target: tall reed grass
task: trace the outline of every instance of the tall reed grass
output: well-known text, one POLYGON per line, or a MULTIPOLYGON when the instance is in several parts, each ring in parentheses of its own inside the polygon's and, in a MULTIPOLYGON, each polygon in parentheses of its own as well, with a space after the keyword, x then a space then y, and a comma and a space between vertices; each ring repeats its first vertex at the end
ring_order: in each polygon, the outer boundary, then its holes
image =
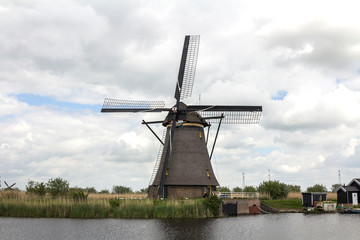
POLYGON ((208 209, 204 205, 204 199, 184 200, 165 200, 143 199, 131 199, 111 198, 107 195, 104 199, 99 196, 94 197, 90 195, 86 201, 77 201, 71 198, 58 198, 31 196, 21 192, 7 191, 2 191, 0 194, 0 216, 7 217, 18 217, 41 218, 45 217, 58 218, 198 218, 211 217, 212 215, 208 209))

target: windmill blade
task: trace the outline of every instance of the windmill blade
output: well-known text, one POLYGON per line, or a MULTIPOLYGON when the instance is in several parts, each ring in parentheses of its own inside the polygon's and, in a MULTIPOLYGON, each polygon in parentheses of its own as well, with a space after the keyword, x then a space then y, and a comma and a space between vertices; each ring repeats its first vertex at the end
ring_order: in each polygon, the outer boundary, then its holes
POLYGON ((5 185, 8 187, 9 187, 6 181, 4 181, 5 185))
POLYGON ((192 93, 193 85, 195 75, 198 53, 199 49, 200 37, 199 35, 187 35, 185 37, 182 55, 179 71, 177 84, 176 85, 175 96, 174 96, 177 101, 184 98, 191 97, 192 93))
POLYGON ((103 106, 101 110, 101 112, 155 112, 168 111, 171 109, 167 108, 164 108, 166 102, 162 101, 138 101, 124 100, 105 98, 103 106))
POLYGON ((11 188, 15 185, 17 184, 15 183, 10 186, 7 188, 11 188))
POLYGON ((186 111, 196 111, 204 118, 211 123, 218 123, 220 120, 219 116, 223 113, 225 118, 222 121, 222 123, 227 124, 258 124, 260 121, 262 110, 262 106, 236 106, 216 105, 210 106, 212 105, 190 105, 186 107, 186 111))

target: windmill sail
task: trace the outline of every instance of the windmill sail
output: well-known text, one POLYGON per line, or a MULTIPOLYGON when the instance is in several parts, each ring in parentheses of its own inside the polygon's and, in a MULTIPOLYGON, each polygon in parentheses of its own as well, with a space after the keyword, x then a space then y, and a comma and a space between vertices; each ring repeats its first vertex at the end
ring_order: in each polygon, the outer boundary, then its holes
POLYGON ((105 98, 103 106, 101 110, 101 112, 156 112, 167 111, 170 109, 164 109, 165 103, 164 101, 138 101, 124 100, 105 98))
POLYGON ((178 79, 176 86, 175 95, 174 97, 178 100, 186 98, 192 95, 193 84, 195 76, 196 67, 198 55, 200 39, 200 35, 193 35, 187 36, 185 38, 182 56, 179 70, 178 79))
POLYGON ((229 106, 223 105, 225 106, 219 105, 188 105, 186 111, 197 111, 200 115, 206 119, 211 123, 218 123, 220 120, 220 118, 215 118, 224 114, 224 118, 221 123, 228 124, 258 124, 260 120, 262 111, 262 106, 229 106))

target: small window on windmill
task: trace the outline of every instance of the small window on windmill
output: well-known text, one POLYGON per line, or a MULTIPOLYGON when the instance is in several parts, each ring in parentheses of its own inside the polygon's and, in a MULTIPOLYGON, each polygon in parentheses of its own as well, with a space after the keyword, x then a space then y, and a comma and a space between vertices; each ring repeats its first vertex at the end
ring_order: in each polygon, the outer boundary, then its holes
POLYGON ((209 171, 207 169, 206 172, 207 177, 210 177, 209 171))
POLYGON ((202 134, 201 130, 199 131, 200 137, 201 138, 202 138, 202 134))
POLYGON ((166 177, 168 174, 168 170, 170 169, 166 169, 166 177))

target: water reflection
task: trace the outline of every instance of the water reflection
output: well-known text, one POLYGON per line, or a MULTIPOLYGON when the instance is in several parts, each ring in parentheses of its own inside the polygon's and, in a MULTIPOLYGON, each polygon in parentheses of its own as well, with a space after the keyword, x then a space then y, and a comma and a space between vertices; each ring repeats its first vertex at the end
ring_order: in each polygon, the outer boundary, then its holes
POLYGON ((19 240, 25 239, 29 240, 48 239, 60 240, 65 239, 77 239, 81 240, 98 239, 212 239, 324 239, 358 239, 357 231, 360 215, 330 214, 315 215, 293 214, 275 214, 271 215, 245 216, 227 218, 207 219, 162 219, 140 220, 109 219, 101 220, 59 219, 35 219, 13 218, 0 218, 0 240, 10 240, 14 239, 19 240))

